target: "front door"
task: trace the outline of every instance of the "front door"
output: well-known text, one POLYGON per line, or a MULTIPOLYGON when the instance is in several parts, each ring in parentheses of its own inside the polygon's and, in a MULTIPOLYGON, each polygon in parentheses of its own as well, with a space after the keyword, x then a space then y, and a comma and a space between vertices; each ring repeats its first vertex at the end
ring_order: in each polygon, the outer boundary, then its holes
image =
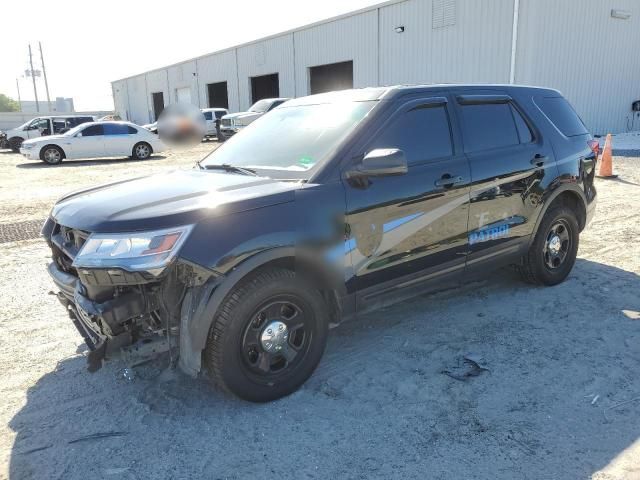
POLYGON ((470 171, 467 159, 461 150, 461 142, 453 126, 447 96, 414 99, 398 103, 398 107, 358 153, 356 163, 369 151, 379 148, 398 148, 404 151, 408 164, 408 173, 397 176, 369 177, 358 181, 343 179, 346 195, 347 249, 351 256, 352 271, 347 276, 347 288, 350 293, 356 292, 357 307, 360 311, 392 301, 414 290, 423 290, 435 284, 442 285, 459 280, 463 270, 468 246, 467 235, 470 171))
POLYGON ((68 157, 79 158, 88 158, 101 157, 105 156, 104 135, 103 125, 99 124, 92 124, 76 134, 76 136, 69 140, 69 146, 64 149, 70 148, 71 152, 66 154, 68 157))
POLYGON ((469 248, 468 267, 481 267, 487 263, 497 267, 497 262, 509 263, 518 258, 526 248, 535 223, 537 209, 547 181, 555 176, 556 167, 551 146, 535 128, 514 99, 502 91, 475 91, 462 91, 455 94, 464 144, 464 148, 470 163, 472 182, 469 224, 469 248))

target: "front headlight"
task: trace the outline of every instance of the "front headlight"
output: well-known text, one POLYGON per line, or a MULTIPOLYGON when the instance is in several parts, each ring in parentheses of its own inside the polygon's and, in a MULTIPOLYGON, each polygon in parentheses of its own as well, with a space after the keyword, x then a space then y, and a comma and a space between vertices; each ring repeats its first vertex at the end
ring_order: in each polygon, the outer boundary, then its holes
POLYGON ((91 234, 73 261, 73 267, 98 268, 121 268, 128 271, 153 271, 154 274, 158 274, 174 259, 194 226, 183 226, 161 230, 117 234, 99 233, 91 234))
POLYGON ((21 148, 25 149, 29 150, 27 149, 32 149, 34 146, 34 144, 27 144, 23 143, 21 146, 21 148))

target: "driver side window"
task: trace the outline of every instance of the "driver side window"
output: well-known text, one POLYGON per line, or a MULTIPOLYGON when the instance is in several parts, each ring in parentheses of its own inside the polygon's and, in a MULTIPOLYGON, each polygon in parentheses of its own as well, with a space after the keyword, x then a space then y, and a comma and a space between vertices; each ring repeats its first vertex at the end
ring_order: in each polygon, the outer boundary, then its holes
POLYGON ((81 131, 81 136, 83 137, 98 136, 104 135, 103 126, 104 125, 92 125, 88 127, 81 131))
POLYGON ((385 125, 383 131, 369 146, 368 151, 378 148, 397 148, 404 151, 408 165, 417 165, 435 159, 453 155, 453 146, 451 136, 449 118, 445 105, 419 104, 406 111, 402 112, 385 125))

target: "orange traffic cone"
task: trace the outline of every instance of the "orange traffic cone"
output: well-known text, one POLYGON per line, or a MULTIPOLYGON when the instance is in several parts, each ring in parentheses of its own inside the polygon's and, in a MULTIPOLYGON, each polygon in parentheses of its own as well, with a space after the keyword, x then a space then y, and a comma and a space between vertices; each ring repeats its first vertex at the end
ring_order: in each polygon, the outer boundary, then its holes
POLYGON ((612 155, 611 134, 607 134, 603 150, 600 159, 601 163, 599 173, 597 176, 600 178, 616 178, 617 176, 612 173, 612 155))

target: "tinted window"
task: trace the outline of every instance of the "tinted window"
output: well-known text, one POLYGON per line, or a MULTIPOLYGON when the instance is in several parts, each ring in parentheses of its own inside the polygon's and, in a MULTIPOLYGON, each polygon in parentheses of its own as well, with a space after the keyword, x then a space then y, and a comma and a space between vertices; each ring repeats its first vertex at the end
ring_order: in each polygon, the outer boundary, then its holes
POLYGON ((127 133, 130 134, 137 134, 138 132, 138 130, 133 127, 129 126, 127 126, 127 133))
POLYGON ((203 113, 205 120, 212 120, 213 118, 212 112, 208 111, 210 112, 203 112, 203 113))
POLYGON ((116 124, 105 123, 103 126, 104 131, 104 135, 126 135, 129 133, 129 129, 128 125, 116 124))
POLYGON ((441 106, 436 107, 424 106, 414 108, 395 119, 373 143, 369 150, 377 148, 398 148, 403 150, 409 164, 418 164, 426 160, 448 156, 452 155, 452 145, 448 115, 445 107, 441 106))
POLYGON ((269 107, 268 111, 272 110, 277 107, 283 103, 284 103, 284 100, 279 100, 279 101, 272 102, 274 103, 269 107))
POLYGON ((568 102, 562 97, 537 97, 536 102, 542 111, 557 128, 567 137, 586 134, 588 133, 586 127, 568 102))
POLYGON ((62 119, 54 119, 53 122, 54 133, 58 133, 64 130, 65 132, 68 128, 67 123, 62 119))
POLYGON ((520 142, 524 144, 532 142, 532 134, 530 129, 523 117, 515 107, 511 104, 511 109, 518 133, 520 142))
POLYGON ((215 114, 216 118, 219 119, 223 116, 227 114, 227 112, 223 111, 216 111, 215 114))
POLYGON ((463 137, 466 152, 473 152, 520 144, 519 138, 510 103, 494 103, 486 104, 463 105, 461 109, 462 113, 463 137))
POLYGON ((82 132, 81 133, 83 137, 92 136, 96 136, 103 135, 104 133, 103 129, 103 125, 92 125, 82 130, 82 132))

